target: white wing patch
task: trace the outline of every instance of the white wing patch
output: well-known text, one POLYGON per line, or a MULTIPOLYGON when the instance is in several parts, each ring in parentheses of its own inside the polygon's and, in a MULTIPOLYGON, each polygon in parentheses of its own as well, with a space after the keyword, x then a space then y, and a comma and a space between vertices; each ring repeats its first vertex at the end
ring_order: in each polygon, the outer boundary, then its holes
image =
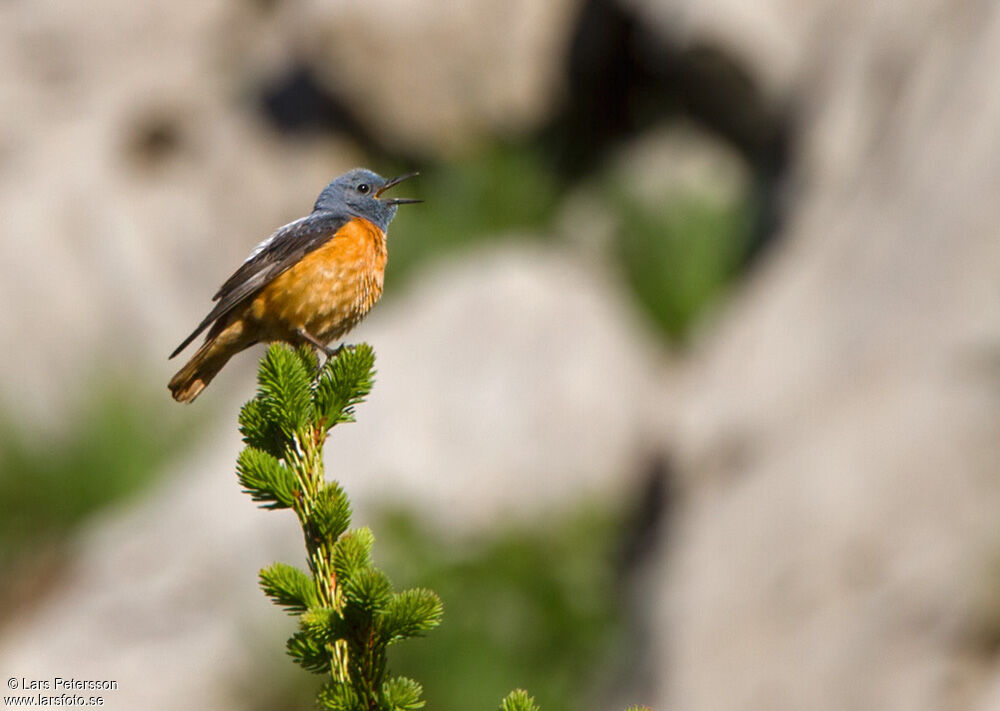
POLYGON ((308 220, 310 216, 308 215, 291 222, 277 229, 268 237, 257 245, 243 262, 245 264, 253 259, 272 245, 272 244, 279 236, 295 226, 308 220))

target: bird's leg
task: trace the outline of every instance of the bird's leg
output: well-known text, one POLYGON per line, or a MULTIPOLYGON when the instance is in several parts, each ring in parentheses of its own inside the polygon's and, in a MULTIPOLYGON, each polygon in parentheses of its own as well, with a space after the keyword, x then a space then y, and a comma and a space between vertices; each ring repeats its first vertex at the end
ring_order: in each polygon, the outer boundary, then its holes
POLYGON ((303 328, 299 327, 295 331, 298 336, 312 345, 325 354, 328 359, 339 353, 343 346, 337 349, 332 349, 318 339, 303 328))

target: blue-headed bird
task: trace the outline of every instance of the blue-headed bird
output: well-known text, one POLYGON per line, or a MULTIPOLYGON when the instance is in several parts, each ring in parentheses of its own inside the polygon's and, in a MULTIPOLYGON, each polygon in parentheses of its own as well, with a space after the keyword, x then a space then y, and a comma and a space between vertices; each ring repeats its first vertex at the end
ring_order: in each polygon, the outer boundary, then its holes
POLYGON ((283 226, 256 247, 238 269, 223 284, 212 299, 218 303, 171 355, 172 359, 207 328, 206 340, 186 365, 173 377, 168 386, 176 401, 192 402, 235 354, 259 342, 283 341, 294 345, 309 344, 331 356, 330 342, 344 335, 365 316, 382 294, 387 255, 387 230, 400 204, 421 202, 415 199, 383 197, 385 191, 416 173, 385 179, 369 170, 358 168, 337 177, 321 191, 311 214, 283 226))

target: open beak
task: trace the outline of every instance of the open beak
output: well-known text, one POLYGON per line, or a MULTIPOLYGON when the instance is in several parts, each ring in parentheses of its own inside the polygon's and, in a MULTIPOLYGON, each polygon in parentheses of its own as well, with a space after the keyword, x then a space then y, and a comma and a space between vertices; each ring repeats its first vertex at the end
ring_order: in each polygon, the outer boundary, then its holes
POLYGON ((418 171, 396 177, 389 180, 375 193, 375 197, 382 200, 385 204, 394 205, 419 203, 424 202, 420 199, 406 198, 380 198, 381 194, 388 189, 408 179, 419 175, 418 171))

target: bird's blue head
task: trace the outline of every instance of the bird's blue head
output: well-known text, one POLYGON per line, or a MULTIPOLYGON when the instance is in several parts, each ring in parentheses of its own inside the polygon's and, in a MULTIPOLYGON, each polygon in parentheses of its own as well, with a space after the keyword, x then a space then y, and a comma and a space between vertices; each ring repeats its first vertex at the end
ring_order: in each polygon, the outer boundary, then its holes
POLYGON ((385 231, 397 211, 398 205, 422 202, 416 199, 382 197, 382 193, 391 187, 418 174, 412 173, 390 179, 386 179, 367 169, 355 168, 334 179, 321 192, 314 206, 314 211, 320 210, 336 212, 341 211, 366 219, 385 231))

